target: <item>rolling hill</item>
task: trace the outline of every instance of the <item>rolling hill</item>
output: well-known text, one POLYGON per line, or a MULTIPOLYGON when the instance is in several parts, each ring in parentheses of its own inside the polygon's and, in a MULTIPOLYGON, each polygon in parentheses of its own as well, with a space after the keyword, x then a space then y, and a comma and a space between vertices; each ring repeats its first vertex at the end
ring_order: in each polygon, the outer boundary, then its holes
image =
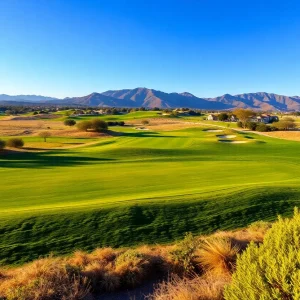
POLYGON ((52 97, 48 97, 37 95, 17 95, 13 96, 5 94, 0 94, 0 101, 9 101, 28 102, 39 102, 53 100, 59 100, 56 98, 52 97))
POLYGON ((234 107, 247 108, 272 111, 276 110, 285 111, 300 111, 300 97, 297 96, 291 97, 270 93, 260 92, 257 93, 248 93, 236 95, 225 94, 225 95, 219 97, 206 99, 210 101, 223 103, 234 107))
POLYGON ((10 96, 6 95, 0 95, 0 105, 9 101, 14 105, 14 101, 19 103, 24 101, 33 103, 63 105, 97 106, 102 107, 106 106, 111 107, 140 107, 155 108, 153 107, 165 108, 186 107, 198 109, 215 110, 221 110, 232 109, 237 107, 242 108, 247 108, 266 111, 300 111, 300 96, 287 96, 264 92, 252 93, 247 93, 235 95, 226 94, 215 98, 199 98, 188 92, 180 93, 167 93, 153 89, 141 88, 133 89, 111 90, 101 93, 92 93, 86 96, 60 99, 48 97, 29 95, 10 96))

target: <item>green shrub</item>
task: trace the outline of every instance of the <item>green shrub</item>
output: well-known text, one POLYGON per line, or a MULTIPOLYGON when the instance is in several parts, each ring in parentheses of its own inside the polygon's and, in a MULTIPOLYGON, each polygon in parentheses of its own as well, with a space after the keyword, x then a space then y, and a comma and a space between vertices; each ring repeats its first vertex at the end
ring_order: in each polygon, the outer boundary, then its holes
POLYGON ((193 272, 196 264, 196 257, 197 259, 196 251, 199 247, 200 243, 199 239, 193 237, 192 233, 187 233, 184 239, 178 244, 178 248, 175 250, 171 252, 172 257, 175 262, 179 267, 180 268, 182 273, 189 273, 193 272))
POLYGON ((4 149, 6 145, 6 142, 2 140, 0 140, 0 150, 4 149))
POLYGON ((267 124, 261 123, 257 125, 256 130, 256 131, 261 132, 265 132, 270 131, 269 128, 269 126, 265 125, 267 124))
POLYGON ((224 295, 226 300, 261 299, 268 300, 285 299, 289 300, 296 299, 300 299, 300 214, 296 208, 293 219, 284 219, 280 218, 267 233, 263 242, 260 246, 252 242, 246 250, 238 257, 236 270, 232 277, 232 282, 225 289, 224 295))
POLYGON ((251 129, 249 130, 255 131, 258 125, 256 122, 247 122, 246 124, 246 128, 251 129))
POLYGON ((22 139, 20 138, 12 138, 8 140, 6 144, 8 147, 17 148, 22 148, 24 145, 24 143, 22 139))
POLYGON ((228 120, 229 116, 227 113, 223 112, 224 113, 220 113, 218 116, 218 120, 220 121, 224 121, 228 120))
POLYGON ((237 127, 242 128, 243 128, 243 123, 240 121, 237 122, 237 127))
POLYGON ((97 132, 101 132, 107 130, 108 126, 106 122, 102 120, 98 119, 94 119, 91 121, 92 129, 97 132))
POLYGON ((87 130, 92 128, 92 125, 90 121, 83 121, 77 124, 77 128, 82 131, 89 131, 87 130))
POLYGON ((286 118, 272 124, 272 126, 273 126, 279 130, 286 130, 295 129, 296 127, 296 126, 295 122, 290 120, 290 118, 286 118))
POLYGON ((74 126, 76 123, 76 121, 72 119, 67 119, 64 121, 64 125, 69 126, 74 126))
POLYGON ((272 223, 270 222, 268 222, 260 220, 260 221, 253 222, 253 223, 248 226, 248 229, 252 231, 262 231, 267 232, 267 230, 268 230, 272 227, 272 223))

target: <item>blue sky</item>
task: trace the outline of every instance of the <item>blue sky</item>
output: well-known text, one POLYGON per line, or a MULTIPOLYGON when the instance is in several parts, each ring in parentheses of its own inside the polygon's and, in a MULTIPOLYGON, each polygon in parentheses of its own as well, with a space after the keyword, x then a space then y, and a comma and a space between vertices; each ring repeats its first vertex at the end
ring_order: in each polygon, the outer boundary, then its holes
POLYGON ((0 0, 0 93, 14 94, 39 94, 59 97, 76 96, 113 89, 144 87, 152 88, 168 92, 190 92, 200 97, 212 97, 228 93, 232 94, 263 91, 289 95, 300 95, 300 1, 228 0, 174 0, 170 1, 102 0, 0 0))

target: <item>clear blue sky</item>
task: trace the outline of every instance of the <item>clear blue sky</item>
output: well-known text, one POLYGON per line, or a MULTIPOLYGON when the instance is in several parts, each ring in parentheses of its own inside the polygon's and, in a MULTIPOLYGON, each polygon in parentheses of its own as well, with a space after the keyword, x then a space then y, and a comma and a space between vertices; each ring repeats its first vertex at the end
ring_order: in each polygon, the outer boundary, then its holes
POLYGON ((77 96, 113 89, 144 87, 152 88, 168 92, 190 92, 200 97, 212 97, 228 93, 235 94, 239 93, 263 91, 289 95, 300 95, 300 0, 240 0, 236 1, 228 0, 147 0, 0 0, 0 93, 14 94, 39 94, 58 97, 77 96))

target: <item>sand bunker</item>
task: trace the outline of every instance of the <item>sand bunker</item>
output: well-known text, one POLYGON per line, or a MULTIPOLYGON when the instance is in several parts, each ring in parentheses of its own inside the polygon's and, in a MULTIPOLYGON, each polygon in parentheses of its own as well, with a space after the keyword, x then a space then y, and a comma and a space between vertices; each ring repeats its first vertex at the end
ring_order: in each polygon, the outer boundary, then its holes
POLYGON ((237 136, 235 135, 217 135, 218 138, 222 138, 229 139, 234 138, 237 136))
POLYGON ((134 128, 137 130, 150 130, 148 128, 138 127, 134 128))
POLYGON ((217 130, 212 129, 210 130, 204 130, 207 132, 223 132, 223 130, 219 130, 215 129, 217 130))
POLYGON ((241 141, 227 140, 220 140, 218 141, 224 143, 228 143, 241 144, 248 143, 248 141, 241 141))

